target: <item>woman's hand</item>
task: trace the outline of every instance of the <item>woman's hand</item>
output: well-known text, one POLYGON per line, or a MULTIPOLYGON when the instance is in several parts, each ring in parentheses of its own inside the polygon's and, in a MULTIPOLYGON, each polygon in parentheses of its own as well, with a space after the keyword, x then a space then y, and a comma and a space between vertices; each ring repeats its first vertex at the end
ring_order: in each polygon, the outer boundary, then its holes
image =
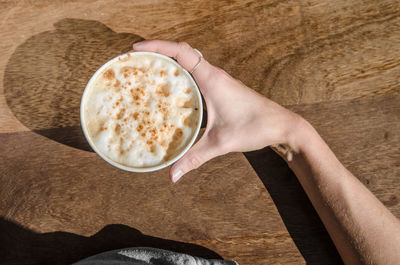
MULTIPOLYGON (((241 82, 233 78, 223 70, 210 64, 204 58, 194 72, 193 75, 205 100, 208 117, 206 130, 200 140, 177 162, 170 169, 171 181, 176 182, 186 173, 198 167, 210 159, 231 152, 241 152, 259 149, 269 145, 277 145, 290 146, 291 150, 296 150, 296 144, 293 138, 293 133, 301 120, 299 116, 268 99, 246 86, 241 82)), ((150 51, 160 53, 175 58, 186 70, 191 71, 199 61, 199 54, 191 47, 187 43, 157 40, 138 42, 133 45, 134 51, 150 51)))

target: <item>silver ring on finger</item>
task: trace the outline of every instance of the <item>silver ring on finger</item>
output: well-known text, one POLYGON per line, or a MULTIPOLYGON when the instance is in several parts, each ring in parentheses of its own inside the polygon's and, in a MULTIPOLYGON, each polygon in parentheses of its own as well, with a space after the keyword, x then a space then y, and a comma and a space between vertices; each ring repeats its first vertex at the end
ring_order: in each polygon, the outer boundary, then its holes
POLYGON ((197 52, 199 56, 199 60, 195 66, 193 67, 191 71, 189 71, 191 75, 192 74, 193 74, 195 70, 196 70, 202 61, 204 57, 203 57, 202 53, 198 50, 194 48, 194 52, 195 51, 197 52))

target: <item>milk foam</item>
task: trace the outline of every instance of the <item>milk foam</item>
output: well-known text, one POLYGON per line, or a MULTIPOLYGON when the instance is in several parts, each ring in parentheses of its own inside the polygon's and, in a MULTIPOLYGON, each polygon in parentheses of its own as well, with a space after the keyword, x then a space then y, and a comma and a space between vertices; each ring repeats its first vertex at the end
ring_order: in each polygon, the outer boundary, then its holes
POLYGON ((179 154, 192 138, 198 122, 198 109, 199 103, 195 91, 195 86, 192 80, 177 66, 162 57, 146 54, 134 54, 128 54, 111 64, 99 74, 92 86, 88 88, 87 94, 84 104, 85 123, 89 137, 101 153, 117 163, 127 166, 136 167, 148 167, 161 164, 179 154))

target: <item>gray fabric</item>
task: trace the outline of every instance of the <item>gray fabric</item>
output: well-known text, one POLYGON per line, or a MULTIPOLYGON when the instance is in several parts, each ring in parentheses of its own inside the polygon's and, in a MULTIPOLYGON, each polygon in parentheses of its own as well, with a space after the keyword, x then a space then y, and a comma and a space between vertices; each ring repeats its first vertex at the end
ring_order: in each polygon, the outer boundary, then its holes
POLYGON ((237 265, 236 261, 218 260, 208 260, 201 258, 175 252, 152 248, 125 248, 106 252, 87 258, 76 263, 73 265, 237 265))

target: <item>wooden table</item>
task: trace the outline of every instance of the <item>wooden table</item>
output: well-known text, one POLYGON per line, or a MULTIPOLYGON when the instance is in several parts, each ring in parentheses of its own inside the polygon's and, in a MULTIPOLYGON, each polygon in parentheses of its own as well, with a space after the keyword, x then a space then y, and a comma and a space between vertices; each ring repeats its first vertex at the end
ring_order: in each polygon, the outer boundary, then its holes
POLYGON ((340 259, 322 224, 297 180, 282 160, 268 149, 245 154, 235 153, 214 159, 186 176, 176 185, 170 184, 166 170, 145 174, 128 173, 111 167, 91 151, 82 135, 79 125, 79 103, 82 90, 93 72, 107 60, 130 49, 134 41, 154 38, 186 41, 200 50, 211 63, 219 66, 254 89, 303 116, 314 125, 341 160, 396 216, 400 218, 400 152, 400 2, 396 0, 377 0, 231 1, 95 1, 0 1, 0 264, 68 264, 81 258, 107 250, 133 246, 148 246, 168 249, 204 257, 234 259, 242 264, 341 264, 340 259))

